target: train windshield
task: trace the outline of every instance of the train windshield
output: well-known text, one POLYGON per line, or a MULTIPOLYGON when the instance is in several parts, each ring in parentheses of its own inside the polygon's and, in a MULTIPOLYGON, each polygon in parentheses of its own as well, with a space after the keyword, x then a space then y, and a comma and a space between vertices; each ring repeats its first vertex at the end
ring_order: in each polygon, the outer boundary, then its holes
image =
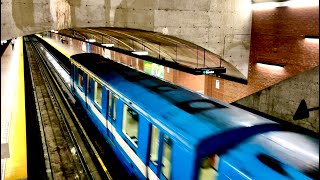
POLYGON ((276 158, 285 163, 293 167, 303 173, 307 176, 313 179, 318 178, 319 174, 319 139, 314 138, 309 136, 292 132, 271 132, 263 134, 264 138, 261 136, 256 138, 255 141, 263 146, 263 148, 272 154, 276 158))
POLYGON ((260 134, 253 136, 233 147, 219 154, 212 154, 201 158, 198 167, 198 179, 203 180, 208 179, 212 180, 217 178, 217 176, 225 176, 232 179, 246 178, 253 179, 264 179, 268 176, 278 178, 284 178, 282 177, 297 179, 319 179, 319 139, 313 138, 309 136, 291 132, 279 131, 260 134))
POLYGON ((201 159, 199 174, 199 180, 215 180, 217 178, 218 174, 218 168, 219 156, 215 154, 208 156, 201 159))

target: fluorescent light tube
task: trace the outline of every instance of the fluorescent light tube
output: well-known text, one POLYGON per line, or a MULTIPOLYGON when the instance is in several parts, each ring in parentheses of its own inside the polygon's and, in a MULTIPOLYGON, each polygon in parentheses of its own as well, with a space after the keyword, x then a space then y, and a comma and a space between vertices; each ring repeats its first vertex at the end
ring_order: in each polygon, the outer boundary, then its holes
POLYGON ((114 47, 114 44, 101 44, 102 46, 109 47, 114 47))
POLYGON ((94 39, 86 39, 86 41, 91 42, 96 42, 96 40, 94 39))
POLYGON ((138 55, 143 56, 144 56, 148 55, 148 51, 135 51, 131 53, 138 55))

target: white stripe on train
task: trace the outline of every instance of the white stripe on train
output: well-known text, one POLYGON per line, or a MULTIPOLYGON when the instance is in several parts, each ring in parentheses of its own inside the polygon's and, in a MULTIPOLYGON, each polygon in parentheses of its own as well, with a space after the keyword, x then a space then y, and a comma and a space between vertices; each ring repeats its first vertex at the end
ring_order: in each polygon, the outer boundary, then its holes
MULTIPOLYGON (((88 104, 91 108, 94 113, 105 127, 112 133, 115 138, 115 139, 121 147, 131 159, 135 164, 143 175, 146 177, 147 177, 147 173, 146 171, 147 167, 140 159, 136 154, 122 138, 117 132, 113 125, 103 117, 99 111, 96 108, 89 98, 87 98, 87 102, 88 104)), ((150 180, 159 180, 159 179, 153 171, 148 167, 148 175, 150 180)), ((83 101, 85 101, 85 96, 83 92, 76 86, 75 87, 75 88, 78 94, 79 94, 83 101)))

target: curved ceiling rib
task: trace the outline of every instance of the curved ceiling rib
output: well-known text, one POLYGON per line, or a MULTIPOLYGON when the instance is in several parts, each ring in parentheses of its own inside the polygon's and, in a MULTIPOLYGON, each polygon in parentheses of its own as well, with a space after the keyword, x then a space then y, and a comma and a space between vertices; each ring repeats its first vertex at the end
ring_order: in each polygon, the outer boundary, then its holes
POLYGON ((193 43, 171 36, 155 32, 134 29, 120 28, 99 27, 97 28, 77 28, 60 30, 59 33, 74 36, 73 32, 77 32, 87 38, 95 38, 97 43, 101 43, 112 42, 118 48, 130 51, 148 51, 148 56, 182 65, 188 67, 196 69, 222 67, 226 68, 226 75, 232 77, 245 80, 245 76, 235 67, 230 63, 221 58, 220 56, 205 49, 193 43))

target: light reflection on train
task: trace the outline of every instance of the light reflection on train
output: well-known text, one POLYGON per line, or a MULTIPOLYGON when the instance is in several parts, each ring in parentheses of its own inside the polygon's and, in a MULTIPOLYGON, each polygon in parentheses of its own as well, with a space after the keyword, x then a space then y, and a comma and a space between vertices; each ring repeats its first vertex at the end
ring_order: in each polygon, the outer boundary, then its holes
POLYGON ((139 179, 177 179, 181 180, 194 179, 200 180, 229 179, 314 179, 319 177, 319 140, 302 134, 286 131, 277 123, 230 105, 164 81, 104 58, 99 54, 84 53, 71 56, 71 74, 72 89, 98 130, 110 145, 129 173, 139 179))

